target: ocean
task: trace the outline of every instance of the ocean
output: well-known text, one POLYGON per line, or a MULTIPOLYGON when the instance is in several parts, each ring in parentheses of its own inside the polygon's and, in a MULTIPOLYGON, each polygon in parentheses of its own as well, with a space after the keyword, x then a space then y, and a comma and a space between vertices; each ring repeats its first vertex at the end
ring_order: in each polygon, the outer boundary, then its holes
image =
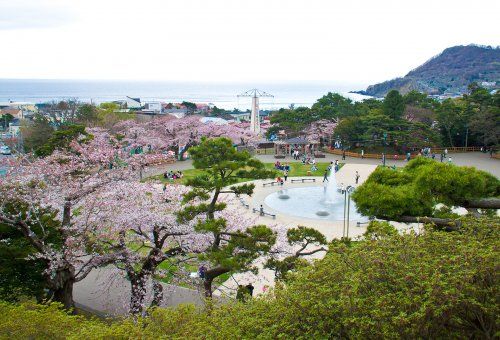
POLYGON ((224 83, 190 82, 129 81, 57 80, 34 80, 0 79, 0 103, 4 103, 9 101, 39 103, 75 98, 83 102, 92 102, 97 103, 123 99, 127 96, 139 98, 143 101, 152 101, 175 102, 189 101, 199 103, 211 103, 221 108, 245 110, 250 108, 251 98, 240 98, 236 96, 250 89, 257 88, 273 95, 273 98, 260 98, 260 109, 273 109, 291 106, 310 106, 319 98, 329 92, 336 92, 355 100, 361 100, 367 96, 349 93, 349 91, 362 89, 367 86, 360 84, 346 84, 303 82, 275 83, 224 83))

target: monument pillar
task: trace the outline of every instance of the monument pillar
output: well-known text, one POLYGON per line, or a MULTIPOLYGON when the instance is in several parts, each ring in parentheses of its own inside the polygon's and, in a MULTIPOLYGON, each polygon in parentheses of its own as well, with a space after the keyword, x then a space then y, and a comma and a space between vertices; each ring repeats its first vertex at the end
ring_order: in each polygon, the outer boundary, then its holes
POLYGON ((250 130, 255 133, 258 134, 260 133, 260 126, 259 105, 259 97, 255 96, 252 97, 252 102, 251 119, 250 130))

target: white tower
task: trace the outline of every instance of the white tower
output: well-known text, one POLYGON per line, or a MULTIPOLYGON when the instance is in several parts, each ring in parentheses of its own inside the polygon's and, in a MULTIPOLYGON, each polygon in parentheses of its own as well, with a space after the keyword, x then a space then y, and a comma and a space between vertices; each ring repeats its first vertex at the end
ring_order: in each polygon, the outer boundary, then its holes
POLYGON ((257 90, 259 89, 253 89, 248 91, 247 91, 242 94, 238 95, 238 97, 252 97, 252 106, 251 115, 250 130, 256 134, 260 134, 260 126, 259 103, 259 97, 272 97, 274 96, 262 91, 257 90))

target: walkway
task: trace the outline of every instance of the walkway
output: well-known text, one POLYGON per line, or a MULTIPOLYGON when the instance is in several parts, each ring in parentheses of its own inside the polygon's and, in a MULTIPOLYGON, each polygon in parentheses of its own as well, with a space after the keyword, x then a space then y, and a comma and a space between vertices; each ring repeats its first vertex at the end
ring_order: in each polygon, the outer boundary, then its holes
MULTIPOLYGON (((500 160, 492 158, 487 153, 475 152, 470 152, 466 153, 451 153, 453 164, 464 166, 472 166, 478 169, 486 171, 500 178, 500 160)), ((147 177, 163 173, 168 170, 184 170, 192 168, 192 163, 191 159, 186 161, 179 161, 175 163, 162 166, 148 168, 145 172, 147 177)), ((326 158, 322 159, 317 159, 318 162, 329 162, 337 160, 349 164, 361 164, 380 165, 382 164, 381 160, 373 159, 364 159, 352 157, 346 157, 346 161, 343 161, 340 155, 326 154, 326 158)), ((274 163, 276 160, 273 155, 256 155, 256 158, 267 163, 274 163)), ((401 167, 407 163, 403 160, 394 160, 387 157, 386 165, 391 166, 395 165, 401 167)), ((294 161, 292 157, 288 157, 284 159, 280 159, 281 162, 292 162, 294 161)))
MULTIPOLYGON (((83 280, 74 285, 74 299, 77 307, 89 312, 102 316, 111 316, 124 315, 128 313, 130 297, 130 283, 124 276, 122 271, 113 266, 109 266, 92 270, 88 276, 83 280)), ((183 303, 193 303, 199 305, 203 304, 203 293, 196 290, 181 287, 168 284, 163 284, 163 291, 164 297, 162 307, 171 307, 183 303)))

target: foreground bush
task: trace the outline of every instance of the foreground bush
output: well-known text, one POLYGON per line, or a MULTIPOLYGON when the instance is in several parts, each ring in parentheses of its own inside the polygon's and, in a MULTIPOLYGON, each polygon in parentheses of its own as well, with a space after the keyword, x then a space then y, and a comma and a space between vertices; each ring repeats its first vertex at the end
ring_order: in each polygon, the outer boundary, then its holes
POLYGON ((498 336, 499 294, 498 286, 500 231, 498 219, 469 221, 460 232, 428 231, 420 235, 390 235, 385 238, 363 242, 351 247, 339 243, 333 245, 325 258, 293 275, 285 287, 277 287, 273 296, 255 300, 246 304, 234 303, 212 308, 209 313, 187 306, 171 310, 154 310, 149 317, 135 323, 130 320, 106 322, 67 315, 55 306, 41 306, 0 304, 0 338, 44 338, 48 339, 67 338, 83 339, 104 338, 243 338, 247 339, 262 338, 270 339, 281 338, 491 338, 498 336))

